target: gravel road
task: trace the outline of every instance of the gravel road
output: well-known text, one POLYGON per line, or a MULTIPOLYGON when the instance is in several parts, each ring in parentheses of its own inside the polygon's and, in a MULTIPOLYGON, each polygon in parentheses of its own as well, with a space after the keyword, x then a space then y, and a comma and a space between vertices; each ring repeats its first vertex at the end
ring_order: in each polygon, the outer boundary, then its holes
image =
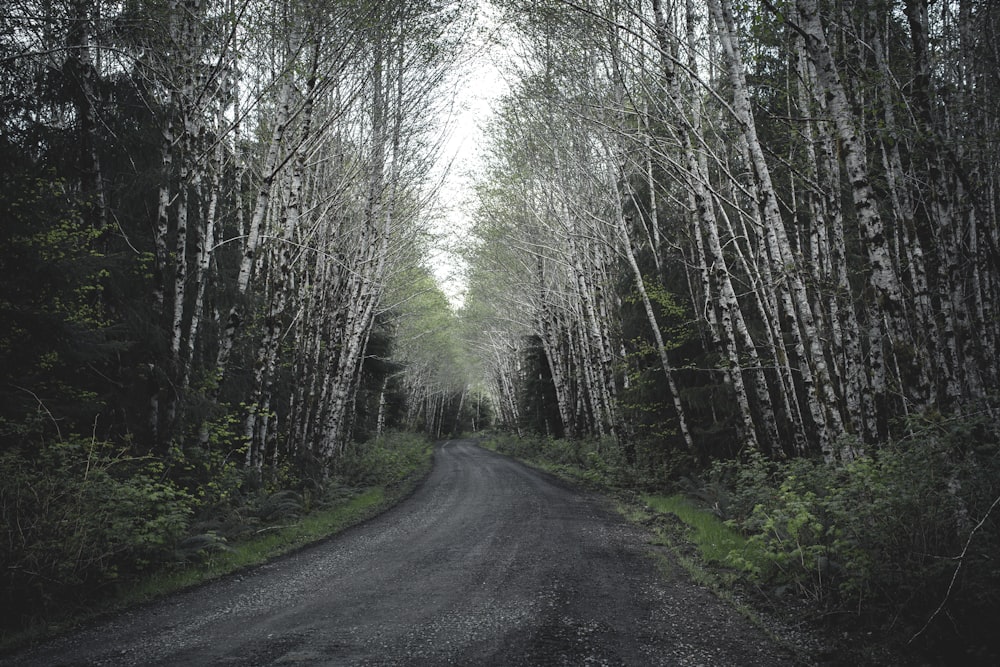
POLYGON ((235 576, 178 594, 1 661, 2 665, 430 665, 794 665, 791 657, 714 595, 694 585, 677 568, 661 568, 649 554, 648 534, 627 524, 600 499, 569 488, 543 474, 463 440, 449 442, 438 448, 432 473, 412 497, 385 514, 312 547, 235 576))

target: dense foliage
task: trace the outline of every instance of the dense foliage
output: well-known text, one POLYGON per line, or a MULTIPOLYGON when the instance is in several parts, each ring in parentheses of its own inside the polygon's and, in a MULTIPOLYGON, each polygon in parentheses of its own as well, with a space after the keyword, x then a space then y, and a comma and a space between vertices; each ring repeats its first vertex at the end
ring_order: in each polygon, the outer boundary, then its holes
POLYGON ((17 627, 34 616, 42 617, 55 609, 80 603, 114 583, 121 574, 129 575, 153 565, 161 564, 187 535, 196 504, 195 497, 162 476, 162 467, 151 461, 131 458, 106 443, 75 438, 47 445, 33 452, 8 451, 0 455, 0 509, 6 535, 0 556, 4 574, 2 587, 17 604, 4 604, 3 628, 17 627))
POLYGON ((714 484, 701 484, 696 489, 713 497, 713 505, 751 537, 747 552, 730 554, 731 564, 747 569, 753 579, 766 586, 771 596, 796 595, 806 598, 837 625, 854 631, 874 627, 895 637, 900 649, 946 659, 965 654, 975 661, 990 662, 1000 651, 991 625, 1000 601, 1000 574, 994 556, 1000 546, 1000 518, 996 500, 1000 495, 1000 426, 995 417, 973 416, 959 420, 911 421, 908 434, 868 455, 832 466, 808 459, 778 463, 757 457, 745 464, 716 467, 714 484))

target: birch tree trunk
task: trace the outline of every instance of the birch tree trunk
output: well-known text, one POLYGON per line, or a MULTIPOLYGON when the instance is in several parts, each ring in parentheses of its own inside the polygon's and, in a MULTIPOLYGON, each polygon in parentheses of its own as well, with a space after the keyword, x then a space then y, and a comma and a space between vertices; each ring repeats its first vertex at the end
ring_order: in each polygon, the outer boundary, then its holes
MULTIPOLYGON (((749 450, 754 451, 759 449, 754 417, 750 405, 742 374, 742 366, 737 345, 735 327, 745 328, 725 258, 723 254, 718 233, 718 228, 711 201, 706 190, 706 179, 694 150, 689 129, 682 127, 678 129, 695 207, 694 224, 701 225, 713 264, 711 270, 720 293, 719 303, 724 347, 729 365, 727 369, 741 417, 742 435, 749 450)), ((660 0, 652 0, 657 41, 668 94, 672 97, 673 107, 683 114, 685 107, 680 95, 680 84, 670 57, 671 49, 660 0)))
POLYGON ((266 215, 270 209, 271 191, 275 180, 286 163, 281 157, 285 136, 291 116, 293 82, 286 76, 282 83, 277 101, 278 112, 275 121, 275 126, 264 162, 263 175, 257 192, 257 196, 244 247, 236 283, 236 301, 230 309, 226 319, 219 346, 215 366, 216 385, 221 384, 225 375, 235 338, 244 318, 244 308, 243 301, 248 289, 257 258, 257 252, 260 242, 266 215))
POLYGON ((623 245, 629 265, 633 274, 636 288, 642 301, 644 310, 654 337, 660 362, 670 393, 678 424, 679 431, 688 450, 694 453, 695 444, 688 426, 678 387, 663 338, 655 314, 652 304, 645 287, 645 282, 637 262, 628 233, 627 224, 620 210, 617 217, 623 245))
POLYGON ((731 82, 734 92, 734 108, 748 149, 757 187, 758 203, 762 211, 772 262, 778 271, 782 271, 788 284, 787 292, 782 288, 786 314, 792 322, 792 330, 797 346, 808 347, 808 356, 801 368, 803 381, 807 391, 807 402, 819 435, 819 449, 829 461, 836 456, 831 444, 844 432, 843 423, 824 353, 816 328, 809 298, 788 239, 778 206, 778 201, 750 107, 750 100, 729 0, 709 0, 709 6, 718 28, 720 41, 727 59, 731 82))
POLYGON ((814 65, 818 81, 822 88, 839 139, 844 149, 844 160, 857 217, 863 232, 864 244, 868 262, 868 286, 877 305, 871 308, 868 316, 869 352, 872 388, 878 404, 876 408, 884 417, 888 400, 886 347, 909 342, 903 323, 902 291, 888 243, 887 235, 869 178, 866 148, 858 133, 846 94, 828 44, 817 0, 797 0, 796 4, 799 14, 807 50, 814 65))

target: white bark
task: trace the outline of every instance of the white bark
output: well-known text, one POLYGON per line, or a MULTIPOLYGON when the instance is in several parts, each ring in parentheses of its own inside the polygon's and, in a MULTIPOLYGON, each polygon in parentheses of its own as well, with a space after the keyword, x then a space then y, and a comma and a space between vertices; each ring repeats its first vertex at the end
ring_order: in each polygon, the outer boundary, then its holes
POLYGON ((818 82, 822 85, 825 99, 839 139, 844 149, 844 162, 851 187, 855 210, 861 227, 868 261, 868 284, 874 300, 868 319, 869 346, 872 386, 876 394, 884 397, 887 390, 885 347, 907 342, 901 321, 903 311, 901 286, 893 263, 886 232, 868 174, 867 151, 859 135, 845 91, 826 38, 817 0, 796 0, 807 49, 814 64, 818 82))
POLYGON ((619 208, 617 218, 623 247, 634 278, 636 288, 639 293, 647 319, 654 337, 661 366, 671 395, 671 399, 677 419, 678 427, 687 449, 691 452, 695 452, 695 444, 689 429, 679 390, 674 376, 674 372, 667 353, 666 345, 659 327, 652 304, 645 287, 645 282, 635 256, 624 217, 619 208))
MULTIPOLYGON (((700 166, 688 128, 682 126, 678 130, 684 154, 684 160, 695 205, 694 224, 701 226, 712 263, 710 269, 719 292, 720 323, 722 327, 722 339, 728 363, 728 373, 740 414, 742 435, 749 450, 758 450, 759 446, 753 414, 751 410, 742 373, 742 365, 736 340, 736 325, 743 321, 730 274, 721 245, 711 199, 706 189, 707 178, 700 166)), ((680 84, 670 57, 671 48, 659 0, 653 0, 656 36, 661 52, 661 63, 666 81, 667 93, 671 95, 674 108, 682 113, 686 106, 680 95, 680 84)))
POLYGON ((733 106, 742 130, 753 168, 769 249, 776 269, 783 272, 788 287, 781 287, 787 317, 792 319, 793 334, 805 365, 801 366, 802 376, 808 392, 807 401, 819 434, 819 448, 828 460, 835 458, 832 442, 844 432, 843 424, 824 353, 816 328, 808 294, 798 268, 798 263, 790 245, 778 206, 777 197, 763 150, 757 135, 741 57, 736 37, 736 29, 728 0, 708 0, 717 25, 720 42, 726 56, 734 98, 733 106))

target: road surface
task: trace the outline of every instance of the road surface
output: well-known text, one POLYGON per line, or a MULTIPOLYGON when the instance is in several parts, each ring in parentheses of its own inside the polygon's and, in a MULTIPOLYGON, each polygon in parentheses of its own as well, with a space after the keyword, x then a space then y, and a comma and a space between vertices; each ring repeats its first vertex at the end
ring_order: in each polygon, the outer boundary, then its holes
POLYGON ((794 665, 790 656, 712 594, 692 584, 680 571, 665 572, 649 554, 648 535, 624 522, 602 499, 576 491, 533 469, 464 441, 450 441, 437 450, 433 472, 411 497, 385 514, 314 546, 246 572, 165 599, 53 641, 30 652, 1 659, 2 665, 457 665, 794 665))

